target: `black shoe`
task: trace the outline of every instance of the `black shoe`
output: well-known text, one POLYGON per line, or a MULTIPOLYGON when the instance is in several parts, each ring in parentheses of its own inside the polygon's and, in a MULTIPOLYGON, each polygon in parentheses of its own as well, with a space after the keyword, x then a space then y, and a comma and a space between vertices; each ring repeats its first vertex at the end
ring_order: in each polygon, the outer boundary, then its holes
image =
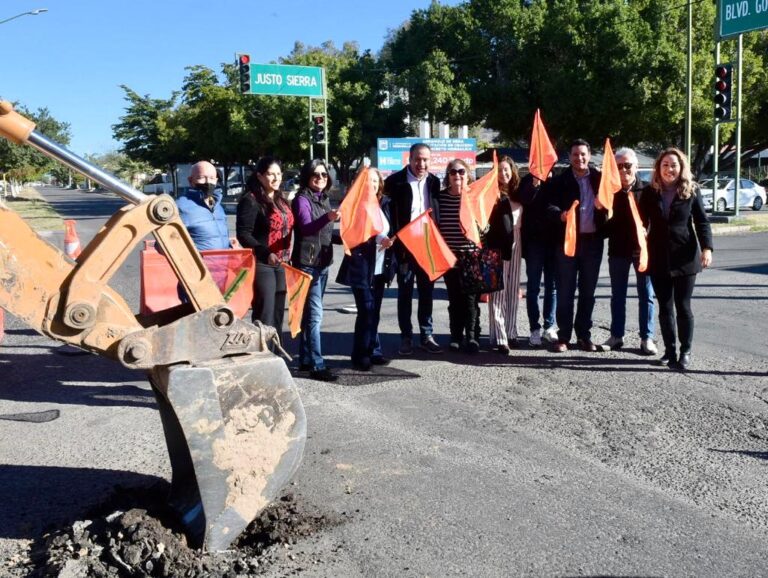
POLYGON ((662 357, 658 361, 660 365, 665 365, 671 367, 677 363, 677 355, 675 350, 666 349, 662 357))
POLYGON ((496 351, 500 354, 504 355, 508 355, 510 351, 510 348, 506 345, 501 345, 497 346, 496 351))
POLYGON ((335 382, 338 378, 338 376, 330 371, 327 367, 322 369, 310 371, 309 377, 314 380, 326 382, 335 382))
POLYGON ((391 360, 383 356, 373 356, 370 360, 372 365, 379 365, 384 366, 389 365, 389 364, 391 360))
POLYGON ((684 352, 686 353, 681 353, 677 363, 680 370, 687 370, 691 363, 691 352, 684 352))
POLYGON ((303 372, 307 372, 312 371, 313 367, 311 364, 300 364, 298 371, 303 372))
POLYGON ((365 359, 358 361, 352 361, 352 368, 357 371, 367 372, 371 370, 372 365, 371 361, 367 359, 365 359))
POLYGON ((476 340, 472 339, 467 342, 466 349, 467 353, 473 354, 479 352, 480 346, 479 348, 479 344, 476 340))

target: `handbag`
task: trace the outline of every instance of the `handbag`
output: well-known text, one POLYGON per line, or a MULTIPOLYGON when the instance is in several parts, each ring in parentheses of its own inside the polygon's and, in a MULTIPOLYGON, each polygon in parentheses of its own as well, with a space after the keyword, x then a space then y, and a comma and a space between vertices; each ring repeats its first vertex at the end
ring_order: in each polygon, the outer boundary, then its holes
POLYGON ((466 294, 489 293, 504 289, 503 276, 503 261, 499 250, 485 246, 468 252, 461 252, 457 254, 459 274, 462 292, 466 294))

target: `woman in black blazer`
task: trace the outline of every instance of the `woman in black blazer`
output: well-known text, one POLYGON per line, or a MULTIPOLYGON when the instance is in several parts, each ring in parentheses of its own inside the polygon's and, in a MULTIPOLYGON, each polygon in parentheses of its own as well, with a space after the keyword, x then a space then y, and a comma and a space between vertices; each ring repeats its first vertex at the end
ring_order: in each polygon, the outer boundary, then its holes
POLYGON ((647 231, 648 257, 648 269, 659 304, 659 322, 665 347, 662 363, 674 368, 687 369, 691 362, 691 349, 694 325, 694 318, 691 308, 691 299, 697 274, 711 264, 713 246, 711 230, 698 186, 693 180, 688 159, 684 153, 675 148, 668 148, 662 152, 656 160, 651 184, 642 190, 639 204, 643 223, 647 231), (678 359, 676 344, 678 338, 680 343, 680 354, 678 359))
POLYGON ((388 235, 392 233, 390 223, 389 197, 383 195, 384 181, 378 169, 371 167, 368 172, 371 186, 376 192, 380 205, 384 230, 379 234, 351 249, 351 255, 345 255, 339 269, 336 282, 352 288, 356 304, 357 312, 351 357, 353 368, 360 371, 370 371, 372 365, 385 365, 390 362, 383 354, 378 334, 380 311, 385 287, 391 283, 396 269, 393 257, 392 242, 388 235))

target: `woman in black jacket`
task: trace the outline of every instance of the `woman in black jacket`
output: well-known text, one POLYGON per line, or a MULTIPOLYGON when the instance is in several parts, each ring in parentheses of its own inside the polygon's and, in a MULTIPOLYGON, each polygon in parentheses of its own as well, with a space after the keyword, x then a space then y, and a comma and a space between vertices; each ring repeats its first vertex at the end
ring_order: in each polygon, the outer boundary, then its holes
POLYGON ((252 312, 252 319, 274 327, 282 334, 286 294, 285 272, 279 263, 289 260, 292 232, 294 220, 291 210, 280 189, 282 174, 280 162, 275 158, 267 156, 260 159, 246 184, 247 189, 238 203, 236 219, 236 231, 237 239, 243 247, 252 249, 257 262, 254 283, 254 298, 252 312))
POLYGON ((691 300, 697 274, 711 264, 713 244, 711 230, 698 186, 693 180, 687 158, 684 153, 675 148, 668 148, 662 152, 656 160, 651 184, 640 193, 640 213, 647 232, 648 258, 648 269, 659 304, 659 322, 665 348, 661 362, 673 368, 687 369, 691 362, 691 349, 694 326, 694 318, 691 308, 691 300), (678 359, 676 344, 678 338, 680 343, 680 355, 678 359))
POLYGON ((490 227, 486 239, 487 246, 500 251, 503 263, 503 289, 490 293, 488 302, 489 308, 489 337, 491 345, 501 354, 509 354, 510 348, 517 347, 517 315, 519 296, 521 253, 521 228, 522 206, 518 198, 518 190, 520 179, 516 165, 511 157, 503 156, 498 162, 500 196, 490 215, 489 222, 490 227))
POLYGON ((392 233, 390 225, 389 197, 383 195, 384 181, 378 169, 371 167, 369 171, 369 181, 379 201, 384 230, 379 234, 351 249, 351 255, 345 255, 339 269, 336 282, 351 287, 354 295, 357 311, 351 357, 353 368, 360 371, 369 371, 372 365, 386 365, 390 361, 383 355, 378 333, 381 306, 385 287, 391 283, 396 271, 393 257, 392 242, 388 235, 392 233))

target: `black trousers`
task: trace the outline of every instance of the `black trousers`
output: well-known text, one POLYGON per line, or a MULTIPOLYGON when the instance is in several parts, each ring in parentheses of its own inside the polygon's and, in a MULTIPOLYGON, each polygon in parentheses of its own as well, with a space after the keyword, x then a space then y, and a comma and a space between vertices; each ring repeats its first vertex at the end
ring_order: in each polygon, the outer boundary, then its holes
POLYGON ((444 278, 448 294, 448 306, 451 341, 461 343, 464 334, 468 340, 479 341, 480 334, 479 319, 480 315, 479 306, 479 294, 466 294, 462 291, 459 271, 456 267, 446 273, 444 278))
POLYGON ((679 338, 681 353, 690 353, 691 349, 694 327, 694 317, 691 307, 691 300, 697 275, 678 276, 674 277, 668 275, 652 275, 651 279, 659 305, 659 323, 665 349, 669 351, 676 351, 676 342, 679 338))
POLYGON ((265 324, 276 328, 282 339, 283 323, 286 299, 286 281, 284 269, 280 266, 273 266, 259 262, 256 266, 256 273, 254 283, 254 297, 252 313, 252 321, 258 320, 265 324))

